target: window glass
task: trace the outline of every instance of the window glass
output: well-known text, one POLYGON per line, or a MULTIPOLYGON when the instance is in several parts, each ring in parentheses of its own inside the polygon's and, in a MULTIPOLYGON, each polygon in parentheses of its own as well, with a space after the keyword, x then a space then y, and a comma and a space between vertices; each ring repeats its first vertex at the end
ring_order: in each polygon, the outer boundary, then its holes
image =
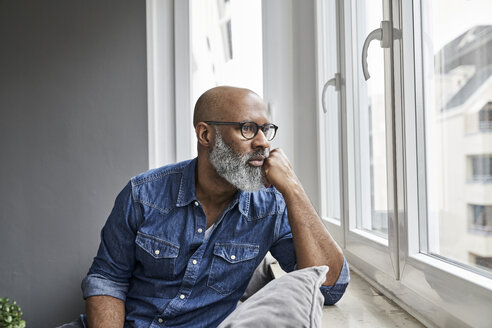
POLYGON ((200 95, 209 88, 220 85, 228 85, 249 88, 263 97, 262 40, 262 31, 261 0, 192 0, 190 4, 191 16, 192 81, 192 103, 194 104, 200 95))
POLYGON ((492 102, 488 102, 479 112, 479 128, 480 132, 483 132, 492 131, 492 102))
POLYGON ((363 44, 366 38, 371 31, 380 27, 380 23, 383 19, 383 10, 382 1, 367 1, 354 1, 352 7, 354 11, 353 15, 354 47, 356 54, 353 58, 353 65, 358 73, 355 89, 358 104, 355 109, 354 117, 355 121, 355 144, 356 180, 358 193, 357 198, 357 228, 368 231, 387 239, 388 224, 386 150, 385 107, 384 52, 377 41, 372 42, 368 51, 368 68, 371 76, 369 80, 365 81, 360 64, 363 44))
POLYGON ((470 266, 479 269, 485 274, 492 272, 490 261, 492 254, 491 212, 492 200, 492 137, 490 109, 492 98, 492 14, 492 2, 487 0, 437 0, 422 2, 422 34, 424 90, 425 144, 427 204, 428 252, 458 264, 470 266))
POLYGON ((340 110, 339 93, 336 89, 335 85, 326 86, 327 81, 335 79, 335 74, 339 73, 338 63, 337 18, 337 5, 335 1, 327 0, 325 1, 320 1, 320 10, 321 20, 320 32, 321 36, 318 40, 320 49, 319 64, 319 87, 320 93, 325 89, 325 93, 321 95, 325 108, 321 109, 320 119, 321 123, 320 158, 322 171, 320 177, 324 180, 322 184, 322 194, 323 200, 321 203, 323 216, 338 221, 340 220, 340 174, 339 163, 340 159, 339 142, 339 129, 340 119, 339 114, 340 110))
POLYGON ((482 183, 492 182, 492 155, 474 155, 470 157, 471 163, 471 182, 484 182, 482 183))

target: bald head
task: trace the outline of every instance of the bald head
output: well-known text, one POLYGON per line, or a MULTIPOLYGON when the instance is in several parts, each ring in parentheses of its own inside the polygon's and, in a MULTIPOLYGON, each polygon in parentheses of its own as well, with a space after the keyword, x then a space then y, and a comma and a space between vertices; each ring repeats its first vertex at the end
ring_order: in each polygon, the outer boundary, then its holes
POLYGON ((247 89, 225 86, 220 86, 208 90, 199 97, 195 106, 194 111, 193 125, 196 126, 199 122, 209 120, 218 120, 216 121, 226 120, 235 109, 239 107, 241 103, 252 101, 253 102, 259 102, 262 104, 261 98, 251 90, 247 89))

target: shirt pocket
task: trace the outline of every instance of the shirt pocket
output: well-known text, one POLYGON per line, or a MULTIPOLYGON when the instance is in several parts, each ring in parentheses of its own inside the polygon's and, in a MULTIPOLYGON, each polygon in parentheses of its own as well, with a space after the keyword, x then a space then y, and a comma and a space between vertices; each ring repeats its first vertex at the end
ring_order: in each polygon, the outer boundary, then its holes
POLYGON ((214 247, 214 254, 209 274, 207 285, 221 294, 226 295, 231 293, 237 289, 243 284, 247 284, 256 267, 256 263, 255 259, 259 253, 259 245, 224 243, 216 243, 214 247))
POLYGON ((163 279, 174 279, 176 274, 175 272, 176 260, 179 254, 179 246, 173 244, 169 242, 159 238, 139 232, 137 232, 136 243, 137 247, 136 254, 136 258, 142 264, 144 275, 148 277, 163 279))

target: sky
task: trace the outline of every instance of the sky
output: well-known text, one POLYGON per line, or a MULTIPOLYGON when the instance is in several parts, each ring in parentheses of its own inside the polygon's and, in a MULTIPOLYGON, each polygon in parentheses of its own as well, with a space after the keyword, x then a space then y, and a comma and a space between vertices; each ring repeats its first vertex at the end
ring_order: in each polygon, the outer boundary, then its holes
POLYGON ((436 53, 447 43, 451 41, 471 27, 479 25, 492 25, 492 0, 428 0, 423 2, 424 11, 427 5, 430 10, 432 26, 431 37, 434 42, 434 52, 436 53))

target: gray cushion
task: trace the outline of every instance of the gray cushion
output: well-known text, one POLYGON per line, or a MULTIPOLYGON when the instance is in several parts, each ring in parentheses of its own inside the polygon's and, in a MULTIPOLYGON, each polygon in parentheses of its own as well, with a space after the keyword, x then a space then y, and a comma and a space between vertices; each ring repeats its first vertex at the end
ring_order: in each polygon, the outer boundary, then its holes
POLYGON ((246 290, 240 300, 240 302, 243 302, 267 285, 274 278, 271 274, 270 269, 270 265, 277 262, 274 257, 268 252, 265 257, 259 265, 254 272, 246 290))
POLYGON ((219 328, 266 327, 290 327, 294 328, 307 327, 320 327, 321 323, 322 311, 324 298, 320 290, 321 284, 325 281, 328 270, 328 266, 318 266, 295 271, 289 273, 269 283, 240 306, 219 325, 219 328))

